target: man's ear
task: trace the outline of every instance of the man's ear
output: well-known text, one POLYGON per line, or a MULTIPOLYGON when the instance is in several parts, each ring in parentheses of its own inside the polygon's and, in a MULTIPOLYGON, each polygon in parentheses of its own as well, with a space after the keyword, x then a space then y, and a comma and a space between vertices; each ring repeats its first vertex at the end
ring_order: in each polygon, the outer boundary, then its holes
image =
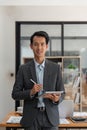
POLYGON ((46 49, 48 49, 48 44, 46 44, 46 49))
POLYGON ((32 44, 30 44, 30 48, 32 49, 32 44))

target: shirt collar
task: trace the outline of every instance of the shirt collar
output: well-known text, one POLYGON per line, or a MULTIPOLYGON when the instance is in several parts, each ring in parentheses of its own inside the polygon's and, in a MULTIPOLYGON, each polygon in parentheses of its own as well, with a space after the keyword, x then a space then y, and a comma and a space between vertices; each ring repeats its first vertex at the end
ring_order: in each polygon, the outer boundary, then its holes
POLYGON ((45 60, 41 63, 43 64, 40 64, 37 62, 36 61, 34 58, 35 66, 38 67, 38 65, 41 65, 44 69, 45 65, 45 60))

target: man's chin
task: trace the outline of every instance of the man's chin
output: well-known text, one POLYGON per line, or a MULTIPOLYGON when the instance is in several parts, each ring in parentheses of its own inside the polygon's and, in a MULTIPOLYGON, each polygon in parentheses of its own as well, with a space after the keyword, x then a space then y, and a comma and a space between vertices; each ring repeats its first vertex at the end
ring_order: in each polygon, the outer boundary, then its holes
POLYGON ((39 57, 43 57, 43 55, 41 54, 36 55, 39 57))

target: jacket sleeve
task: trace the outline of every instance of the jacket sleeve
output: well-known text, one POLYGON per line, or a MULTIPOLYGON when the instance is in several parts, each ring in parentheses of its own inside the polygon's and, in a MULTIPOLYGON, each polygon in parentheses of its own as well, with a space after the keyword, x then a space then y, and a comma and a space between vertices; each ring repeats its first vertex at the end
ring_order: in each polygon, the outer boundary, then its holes
POLYGON ((25 99, 32 100, 32 98, 30 96, 30 89, 24 89, 24 79, 23 70, 23 66, 20 66, 19 71, 18 71, 16 79, 13 87, 12 94, 12 98, 16 100, 24 100, 25 99))

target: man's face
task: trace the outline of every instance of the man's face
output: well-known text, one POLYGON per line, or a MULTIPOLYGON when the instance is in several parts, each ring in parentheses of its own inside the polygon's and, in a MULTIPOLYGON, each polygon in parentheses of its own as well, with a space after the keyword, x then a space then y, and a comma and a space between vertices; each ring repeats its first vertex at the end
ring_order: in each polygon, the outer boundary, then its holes
POLYGON ((46 41, 44 37, 39 36, 35 36, 33 39, 33 42, 30 46, 34 53, 34 56, 40 58, 40 57, 44 57, 47 49, 48 48, 48 44, 47 46, 46 41))

